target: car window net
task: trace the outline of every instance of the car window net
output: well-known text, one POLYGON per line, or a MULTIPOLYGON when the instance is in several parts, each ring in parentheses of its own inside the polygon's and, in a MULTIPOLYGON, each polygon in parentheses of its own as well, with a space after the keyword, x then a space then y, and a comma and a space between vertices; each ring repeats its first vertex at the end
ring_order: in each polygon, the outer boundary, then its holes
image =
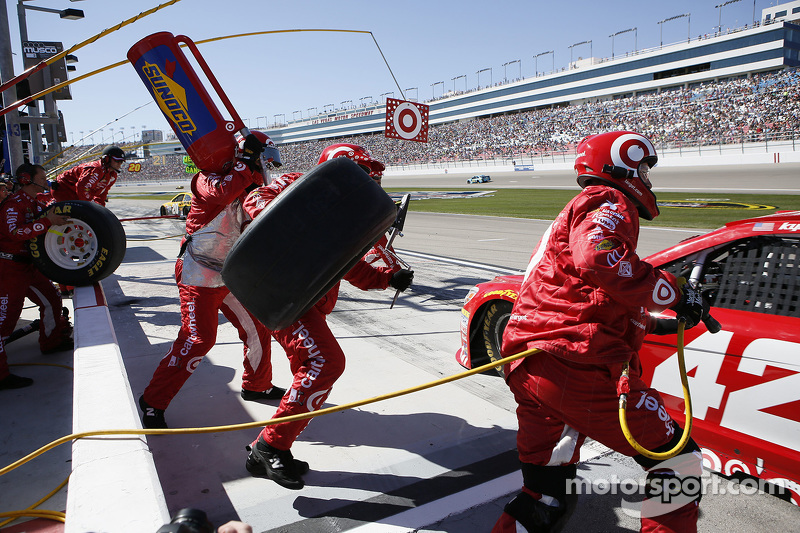
POLYGON ((800 270, 798 263, 800 248, 797 241, 779 239, 774 242, 766 243, 762 246, 734 248, 724 262, 724 269, 716 295, 714 306, 722 308, 735 309, 778 315, 800 317, 800 270))

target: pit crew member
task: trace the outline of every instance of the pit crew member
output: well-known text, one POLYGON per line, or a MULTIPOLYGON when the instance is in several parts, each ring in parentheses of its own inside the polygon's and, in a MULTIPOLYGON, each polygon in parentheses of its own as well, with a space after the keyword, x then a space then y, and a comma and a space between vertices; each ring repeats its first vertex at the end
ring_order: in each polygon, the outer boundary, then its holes
POLYGON ((561 211, 534 250, 503 338, 502 356, 510 356, 536 347, 542 351, 511 363, 505 378, 518 404, 518 448, 524 483, 522 491, 507 505, 492 532, 497 533, 519 531, 518 525, 530 532, 559 531, 570 516, 577 498, 573 485, 580 448, 587 436, 631 458, 648 471, 641 513, 641 531, 682 532, 696 531, 700 492, 665 494, 664 486, 699 488, 701 457, 698 445, 691 439, 678 456, 661 464, 638 454, 626 440, 619 424, 617 383, 624 363, 630 363, 630 390, 627 417, 632 434, 641 445, 652 451, 672 450, 683 430, 668 416, 659 393, 640 380, 641 368, 638 352, 646 332, 674 333, 676 320, 659 322, 649 314, 671 308, 687 320, 687 328, 698 323, 708 308, 698 293, 668 272, 658 270, 636 256, 640 217, 650 221, 660 214, 649 176, 658 159, 651 141, 636 132, 616 131, 586 137, 579 145, 574 166, 582 191, 561 211))
POLYGON ((103 151, 100 159, 73 167, 58 175, 52 186, 51 194, 55 202, 74 200, 89 201, 105 206, 108 200, 108 192, 116 181, 122 164, 126 159, 124 151, 116 146, 108 146, 103 151))
POLYGON ((0 227, 0 390, 26 387, 34 384, 32 379, 11 374, 8 367, 7 356, 3 340, 13 332, 23 309, 24 301, 27 295, 40 309, 39 343, 42 354, 73 349, 72 326, 62 314, 62 300, 52 283, 34 267, 26 242, 32 238, 46 233, 51 226, 67 224, 68 217, 57 213, 52 209, 48 209, 36 199, 37 195, 47 189, 46 171, 43 166, 24 163, 14 172, 19 189, 5 200, 0 207, 1 222, 0 227))
POLYGON ((263 184, 265 170, 281 166, 279 153, 271 139, 262 132, 255 131, 238 140, 235 166, 226 176, 202 171, 193 176, 191 186, 193 196, 190 210, 186 220, 186 235, 182 241, 180 254, 175 266, 175 277, 179 290, 181 306, 181 327, 177 338, 158 366, 150 382, 139 399, 144 428, 167 428, 163 412, 215 343, 220 311, 235 326, 244 345, 244 367, 241 395, 247 401, 274 400, 282 397, 286 390, 273 385, 270 352, 270 331, 253 316, 227 289, 220 274, 225 258, 248 220, 242 208, 242 204, 248 192, 263 184))
MULTIPOLYGON (((282 399, 273 419, 313 411, 323 405, 337 379, 344 371, 345 355, 326 322, 326 317, 334 309, 340 288, 338 283, 297 321, 285 329, 273 332, 273 336, 285 350, 294 376, 290 390, 282 399)), ((290 448, 310 420, 306 420, 265 426, 254 442, 247 446, 249 453, 245 467, 253 476, 266 477, 287 488, 297 490, 304 487, 303 475, 310 469, 306 462, 294 459, 290 448)), ((404 292, 413 281, 413 271, 369 264, 362 258, 343 278, 361 290, 394 288, 404 292)), ((268 185, 254 190, 245 201, 245 210, 254 219, 282 191, 302 175, 298 172, 281 176, 268 185)), ((357 145, 347 145, 348 149, 339 149, 344 145, 335 145, 323 151, 320 163, 336 157, 346 157, 356 162, 368 173, 383 166, 380 162, 373 160, 366 149, 357 145)))

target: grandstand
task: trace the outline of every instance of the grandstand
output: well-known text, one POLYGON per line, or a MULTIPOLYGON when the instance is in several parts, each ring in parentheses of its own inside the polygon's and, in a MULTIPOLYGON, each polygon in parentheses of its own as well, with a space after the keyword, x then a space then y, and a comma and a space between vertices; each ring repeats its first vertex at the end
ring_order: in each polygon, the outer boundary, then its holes
MULTIPOLYGON (((627 54, 613 58, 580 58, 560 71, 460 94, 449 94, 430 103, 430 124, 434 125, 536 109, 549 108, 659 93, 665 91, 690 88, 697 84, 746 77, 756 73, 800 66, 800 26, 784 21, 713 35, 702 35, 690 41, 627 54)), ((383 131, 385 120, 385 106, 371 106, 354 111, 346 110, 290 122, 285 126, 268 129, 268 134, 279 144, 356 135, 383 131)))
MULTIPOLYGON (((354 142, 364 145, 390 166, 498 159, 513 161, 569 154, 584 135, 611 129, 634 129, 650 136, 661 150, 691 146, 718 146, 756 142, 790 142, 792 150, 800 121, 800 24, 800 0, 765 10, 762 24, 721 33, 700 35, 684 42, 628 53, 612 58, 578 58, 566 69, 467 92, 450 93, 430 102, 430 128, 428 144, 384 138, 385 107, 378 104, 357 109, 341 109, 272 127, 266 131, 281 148, 286 171, 306 171, 313 167, 322 148, 332 142, 354 142)), ((155 155, 142 161, 140 173, 124 174, 122 179, 157 181, 186 178, 183 148, 176 142, 152 146, 150 153, 155 155)))

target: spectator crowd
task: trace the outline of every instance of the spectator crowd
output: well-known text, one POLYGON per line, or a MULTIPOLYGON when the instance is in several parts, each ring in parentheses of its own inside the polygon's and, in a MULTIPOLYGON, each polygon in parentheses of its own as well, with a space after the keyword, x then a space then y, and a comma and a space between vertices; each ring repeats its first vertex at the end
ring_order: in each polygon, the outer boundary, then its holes
MULTIPOLYGON (((800 128, 800 70, 785 69, 774 72, 753 74, 749 77, 699 83, 688 87, 682 86, 571 105, 565 104, 471 120, 431 125, 427 144, 385 138, 382 132, 362 135, 285 144, 280 146, 285 172, 305 172, 314 167, 323 148, 334 142, 359 144, 369 149, 375 157, 389 166, 483 159, 519 159, 573 151, 578 142, 589 134, 622 129, 640 132, 651 139, 660 149, 687 146, 758 142, 779 137, 791 138, 800 128)), ((122 172, 120 181, 167 181, 189 179, 181 154, 140 159, 139 171, 122 172)))

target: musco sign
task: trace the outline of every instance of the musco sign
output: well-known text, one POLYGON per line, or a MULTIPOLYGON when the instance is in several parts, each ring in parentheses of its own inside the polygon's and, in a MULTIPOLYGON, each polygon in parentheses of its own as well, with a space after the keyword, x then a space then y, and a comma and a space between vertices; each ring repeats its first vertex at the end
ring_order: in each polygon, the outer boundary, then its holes
MULTIPOLYGON (((63 44, 59 42, 33 41, 22 41, 23 63, 26 70, 51 57, 63 51, 63 44)), ((44 74, 46 70, 32 74, 28 79, 30 94, 35 94, 55 85, 65 82, 68 78, 65 60, 62 58, 48 66, 50 74, 49 78, 45 79, 44 74)), ((54 98, 58 100, 72 99, 68 86, 53 92, 54 98)))

